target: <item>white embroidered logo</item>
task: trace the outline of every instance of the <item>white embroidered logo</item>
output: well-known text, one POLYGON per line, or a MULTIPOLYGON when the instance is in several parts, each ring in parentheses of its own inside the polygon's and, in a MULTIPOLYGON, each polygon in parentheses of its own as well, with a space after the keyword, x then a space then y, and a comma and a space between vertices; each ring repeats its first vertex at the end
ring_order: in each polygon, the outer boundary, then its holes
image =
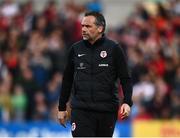
POLYGON ((80 66, 76 68, 78 69, 85 69, 87 68, 83 65, 85 64, 81 62, 79 65, 80 66))
POLYGON ((100 56, 103 58, 107 57, 107 52, 105 51, 101 51, 100 56))
POLYGON ((108 64, 100 64, 97 66, 102 67, 108 67, 108 64))
POLYGON ((78 54, 78 57, 82 57, 83 56, 87 54, 78 54))
POLYGON ((73 132, 76 128, 76 124, 74 123, 72 123, 71 129, 73 132))

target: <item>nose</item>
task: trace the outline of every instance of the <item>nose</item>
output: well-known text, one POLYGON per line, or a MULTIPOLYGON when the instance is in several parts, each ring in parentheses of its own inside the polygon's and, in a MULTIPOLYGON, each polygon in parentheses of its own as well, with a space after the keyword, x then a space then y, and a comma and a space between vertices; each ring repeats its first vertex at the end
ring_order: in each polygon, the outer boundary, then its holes
POLYGON ((82 27, 82 32, 85 32, 86 31, 86 27, 82 27))
POLYGON ((82 32, 85 32, 85 30, 83 26, 82 28, 82 32))

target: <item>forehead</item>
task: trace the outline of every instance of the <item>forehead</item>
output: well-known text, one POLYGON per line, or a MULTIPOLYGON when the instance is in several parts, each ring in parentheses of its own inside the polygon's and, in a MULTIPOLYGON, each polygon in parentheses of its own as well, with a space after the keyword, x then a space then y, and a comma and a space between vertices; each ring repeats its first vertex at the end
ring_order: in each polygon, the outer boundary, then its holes
POLYGON ((95 22, 95 17, 93 16, 87 16, 83 17, 81 24, 87 24, 85 25, 90 24, 94 24, 95 22))

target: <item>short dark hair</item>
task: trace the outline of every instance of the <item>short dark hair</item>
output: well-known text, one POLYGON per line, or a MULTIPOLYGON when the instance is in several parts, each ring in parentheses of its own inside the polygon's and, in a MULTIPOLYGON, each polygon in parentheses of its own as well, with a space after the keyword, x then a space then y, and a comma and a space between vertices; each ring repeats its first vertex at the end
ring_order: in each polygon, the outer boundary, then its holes
POLYGON ((86 12, 84 16, 94 16, 96 20, 95 23, 97 26, 103 26, 103 33, 104 33, 106 26, 106 22, 104 17, 101 13, 94 11, 89 11, 91 12, 86 12))

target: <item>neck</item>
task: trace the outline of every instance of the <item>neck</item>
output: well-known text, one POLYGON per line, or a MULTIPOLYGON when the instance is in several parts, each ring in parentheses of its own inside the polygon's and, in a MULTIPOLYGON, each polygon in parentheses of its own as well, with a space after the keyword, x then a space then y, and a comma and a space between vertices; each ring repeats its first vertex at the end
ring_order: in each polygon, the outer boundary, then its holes
POLYGON ((93 40, 89 40, 90 43, 93 44, 99 39, 102 37, 102 34, 98 36, 94 39, 93 40))

